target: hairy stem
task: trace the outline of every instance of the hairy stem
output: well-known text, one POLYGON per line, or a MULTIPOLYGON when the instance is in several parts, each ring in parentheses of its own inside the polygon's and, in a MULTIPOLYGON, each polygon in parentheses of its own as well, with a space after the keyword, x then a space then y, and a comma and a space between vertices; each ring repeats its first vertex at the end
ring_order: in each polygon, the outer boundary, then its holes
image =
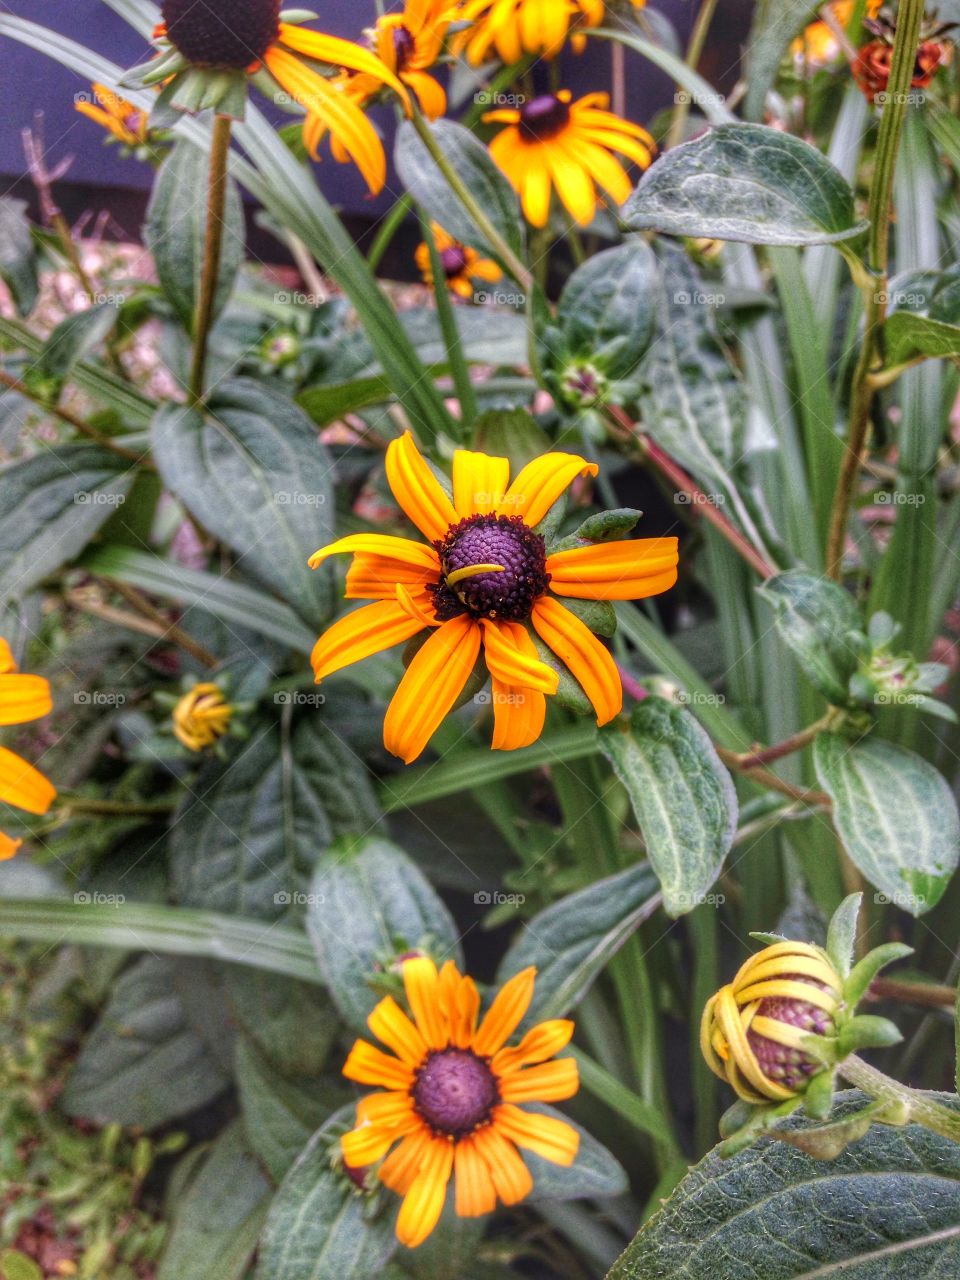
POLYGON ((839 1064, 838 1071, 843 1078, 875 1099, 902 1107, 908 1112, 909 1119, 952 1141, 960 1143, 960 1113, 945 1107, 934 1101, 922 1092, 912 1089, 889 1077, 855 1055, 850 1055, 839 1064))
POLYGON ((220 267, 223 238, 225 200, 227 187, 228 163, 232 126, 232 120, 229 116, 216 115, 212 132, 207 200, 206 231, 203 266, 194 322, 193 355, 188 391, 191 402, 197 405, 203 398, 209 334, 212 324, 220 267))

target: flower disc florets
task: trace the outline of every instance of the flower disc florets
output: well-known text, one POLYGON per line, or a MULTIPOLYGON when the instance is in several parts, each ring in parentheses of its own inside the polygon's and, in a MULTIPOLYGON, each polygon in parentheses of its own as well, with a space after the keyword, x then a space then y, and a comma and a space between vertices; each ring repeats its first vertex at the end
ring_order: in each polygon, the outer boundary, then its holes
POLYGON ((430 1054, 419 1071, 413 1091, 414 1104, 420 1115, 435 1132, 455 1137, 464 1137, 489 1120, 492 1109, 500 1099, 495 1077, 486 1062, 469 1050, 448 1049, 430 1054))
POLYGON ((280 0, 163 0, 162 14, 169 40, 191 64, 201 67, 243 70, 260 61, 279 34, 280 0))
POLYGON ((438 616, 449 618, 466 611, 478 618, 523 621, 529 618, 536 600, 546 592, 549 582, 546 566, 546 551, 543 537, 533 532, 520 517, 483 515, 470 517, 449 528, 446 538, 434 544, 441 560, 442 577, 433 592, 438 616), (478 572, 466 574, 474 566, 478 572))
POLYGON ((535 97, 523 103, 519 110, 519 128, 522 136, 529 141, 540 142, 550 139, 562 131, 569 124, 571 114, 569 103, 557 95, 545 94, 535 97))

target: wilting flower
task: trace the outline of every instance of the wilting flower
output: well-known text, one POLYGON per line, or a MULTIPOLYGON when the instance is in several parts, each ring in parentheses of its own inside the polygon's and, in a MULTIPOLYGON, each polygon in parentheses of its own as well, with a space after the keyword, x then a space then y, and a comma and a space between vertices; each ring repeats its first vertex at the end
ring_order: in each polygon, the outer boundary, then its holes
POLYGON ((844 984, 823 950, 810 944, 787 941, 769 946, 749 959, 731 982, 708 1001, 701 1021, 701 1050, 713 1073, 727 1081, 740 1097, 751 1104, 786 1100, 802 1092, 812 1077, 824 1069, 824 1063, 814 1051, 818 1037, 827 1038, 834 1034, 844 984))
MULTIPOLYGON (((876 37, 859 50, 852 69, 855 80, 867 98, 874 103, 881 102, 888 85, 892 63, 896 31, 895 17, 882 13, 876 20, 866 21, 863 25, 876 37)), ((943 38, 954 24, 938 24, 932 20, 925 20, 922 26, 911 81, 911 89, 923 89, 928 87, 938 69, 951 59, 953 48, 952 43, 943 38)))
MULTIPOLYGON (((458 241, 437 224, 432 223, 432 232, 446 283, 450 290, 464 299, 472 299, 474 292, 474 281, 497 282, 503 273, 494 261, 482 257, 472 248, 458 241)), ((417 265, 426 283, 430 285, 434 284, 429 246, 424 242, 418 246, 415 256, 417 265)))
POLYGON ((392 70, 370 50, 352 42, 281 20, 281 0, 165 0, 162 6, 163 21, 153 34, 162 56, 129 74, 130 83, 165 84, 164 98, 184 110, 216 109, 226 114, 241 114, 246 91, 245 77, 254 75, 267 94, 282 90, 307 111, 303 140, 315 159, 318 140, 328 131, 359 168, 373 193, 381 191, 386 179, 386 162, 380 138, 354 98, 344 91, 343 77, 321 75, 312 64, 318 63, 368 77, 373 83, 393 89, 408 107, 408 92, 392 70))
POLYGON ((439 972, 431 958, 415 958, 403 964, 403 981, 412 1020, 391 996, 381 1000, 367 1020, 371 1031, 391 1052, 357 1040, 343 1069, 347 1079, 386 1090, 365 1097, 357 1107, 357 1127, 342 1137, 342 1153, 347 1166, 354 1171, 382 1162, 376 1171, 380 1182, 404 1197, 397 1224, 397 1236, 406 1247, 415 1248, 431 1233, 441 1214, 450 1177, 455 1176, 455 1210, 460 1217, 478 1217, 495 1210, 498 1199, 509 1206, 520 1202, 533 1188, 532 1176, 516 1147, 522 1147, 555 1164, 571 1166, 578 1152, 579 1136, 574 1128, 555 1117, 527 1112, 519 1103, 565 1101, 580 1087, 575 1059, 549 1060, 567 1045, 575 1028, 570 1020, 551 1020, 533 1026, 514 1048, 504 1047, 527 1012, 534 990, 535 968, 526 969, 506 982, 477 1026, 480 1000, 476 985, 449 960, 439 972))
POLYGON ((317 552, 309 562, 314 569, 330 555, 351 552, 355 558, 346 578, 347 598, 377 601, 342 617, 319 638, 311 658, 317 682, 351 664, 428 631, 428 637, 411 661, 387 711, 383 735, 387 749, 408 763, 418 757, 459 697, 483 650, 492 681, 495 749, 516 749, 538 739, 545 719, 545 697, 558 691, 558 672, 539 658, 527 623, 579 681, 602 725, 617 716, 622 706, 622 685, 613 657, 588 628, 558 597, 598 600, 637 599, 667 591, 677 579, 678 547, 676 538, 612 541, 549 553, 536 527, 577 476, 596 475, 598 467, 575 455, 551 452, 531 462, 510 483, 508 459, 462 450, 454 452, 452 501, 407 433, 388 446, 386 476, 399 506, 427 539, 426 543, 375 533, 350 535, 317 552))
MULTIPOLYGON (((806 26, 803 32, 793 43, 790 50, 795 58, 815 70, 830 65, 838 60, 842 51, 834 29, 821 18, 806 26)), ((844 29, 849 26, 855 6, 855 0, 836 0, 828 6, 837 26, 844 29)), ((876 15, 882 4, 882 0, 867 0, 865 13, 871 17, 876 15)))
POLYGON ((577 224, 588 225, 596 214, 598 186, 605 190, 617 206, 624 202, 632 190, 631 179, 612 151, 620 152, 645 170, 651 162, 656 144, 646 130, 606 110, 609 100, 607 93, 591 93, 572 103, 570 91, 539 95, 514 108, 497 109, 484 115, 484 120, 508 125, 490 143, 491 155, 520 196, 526 218, 537 228, 547 225, 553 189, 577 224))
POLYGON ((94 82, 91 87, 93 101, 77 101, 75 105, 78 112, 97 123, 121 143, 129 147, 145 146, 149 139, 148 115, 137 107, 102 84, 94 82))
POLYGON ((198 752, 215 744, 229 729, 234 708, 227 701, 219 686, 211 682, 196 683, 177 703, 172 712, 173 732, 182 745, 191 751, 198 752))
MULTIPOLYGON (((452 42, 453 51, 458 55, 465 53, 471 65, 481 65, 494 51, 507 66, 520 62, 526 54, 552 59, 561 52, 569 37, 574 51, 581 52, 585 44, 586 30, 600 26, 612 5, 599 0, 466 0, 456 12, 457 19, 470 23, 452 42)), ((630 0, 634 9, 642 8, 646 0, 630 0)))
MULTIPOLYGON (((11 726, 29 723, 50 713, 53 708, 49 682, 41 676, 20 673, 8 643, 0 636, 0 726, 11 726)), ((55 789, 45 776, 16 754, 0 746, 0 801, 35 815, 43 815, 48 811, 56 796, 55 789)), ((6 860, 14 856, 22 843, 0 832, 0 860, 6 860)))

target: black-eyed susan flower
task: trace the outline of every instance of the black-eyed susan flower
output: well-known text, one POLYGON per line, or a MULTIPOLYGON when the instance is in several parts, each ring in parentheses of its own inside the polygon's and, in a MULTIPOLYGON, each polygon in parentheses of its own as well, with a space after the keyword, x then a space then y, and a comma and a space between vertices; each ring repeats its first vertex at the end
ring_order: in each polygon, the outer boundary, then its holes
POLYGON ((498 109, 484 115, 484 121, 508 125, 490 142, 490 153, 521 198, 525 216, 536 228, 547 225, 554 190, 576 224, 587 225, 596 216, 598 186, 619 206, 628 198, 633 185, 621 162, 611 153, 619 152, 645 170, 651 162, 656 147, 648 131, 607 110, 609 99, 605 93, 591 93, 574 102, 569 91, 532 97, 518 107, 498 109))
POLYGON ((452 497, 448 495, 408 433, 388 446, 385 473, 399 506, 425 537, 426 543, 377 533, 350 535, 317 552, 309 562, 313 569, 333 554, 354 554, 346 582, 346 598, 375 601, 341 618, 319 638, 311 658, 317 683, 354 662, 426 633, 427 638, 410 663, 387 710, 383 735, 387 749, 408 763, 421 754, 440 723, 456 703, 483 650, 492 685, 494 716, 493 748, 508 750, 528 745, 539 737, 545 720, 545 697, 557 692, 559 671, 539 658, 529 627, 577 679, 593 706, 599 725, 614 719, 622 707, 621 677, 609 652, 578 617, 562 603, 563 598, 598 600, 637 599, 667 591, 677 579, 677 538, 613 541, 549 553, 537 525, 577 477, 597 474, 597 466, 574 454, 548 453, 527 464, 511 482, 508 459, 465 450, 454 452, 452 497))
POLYGON ((391 996, 381 1000, 367 1020, 372 1033, 390 1052, 360 1040, 354 1045, 343 1070, 349 1080, 381 1088, 357 1104, 357 1127, 342 1137, 342 1155, 349 1169, 363 1169, 380 1162, 375 1176, 404 1199, 395 1229, 401 1242, 412 1249, 424 1241, 439 1220, 451 1175, 455 1180, 455 1212, 462 1217, 479 1217, 494 1210, 498 1200, 509 1206, 522 1201, 534 1186, 518 1146, 559 1165, 570 1166, 576 1158, 580 1137, 570 1125, 554 1117, 525 1111, 522 1103, 562 1101, 573 1096, 580 1085, 574 1058, 551 1059, 569 1043, 575 1026, 569 1020, 550 1020, 531 1027, 515 1047, 505 1047, 527 1012, 534 991, 535 969, 528 968, 507 981, 478 1025, 480 998, 474 982, 448 961, 439 972, 431 958, 415 958, 404 962, 403 977, 410 1017, 391 996))
POLYGON ((194 685, 176 704, 172 713, 172 729, 179 742, 190 751, 199 752, 212 746, 229 731, 234 708, 227 701, 221 688, 213 682, 201 682, 194 685))
POLYGON ((75 103, 78 112, 98 124, 120 143, 131 148, 145 146, 149 139, 148 114, 102 84, 94 82, 91 87, 91 96, 75 103))
MULTIPOLYGON (((473 66, 479 65, 495 54, 507 65, 518 64, 526 54, 551 59, 561 52, 569 39, 576 53, 582 51, 586 40, 586 32, 601 25, 609 9, 615 7, 602 0, 466 0, 456 12, 457 19, 468 24, 453 40, 452 49, 458 55, 463 54, 473 66)), ((629 0, 634 9, 642 8, 646 0, 629 0)))
MULTIPOLYGON (((791 52, 796 60, 812 70, 817 70, 836 62, 840 58, 842 51, 835 32, 835 27, 821 18, 807 25, 791 46, 791 52)), ((836 27, 845 29, 849 26, 855 7, 855 0, 836 0, 828 6, 836 27)), ((881 8, 882 0, 867 0, 865 15, 873 18, 881 8)))
POLYGON ((373 193, 381 191, 386 178, 386 163, 382 142, 355 99, 343 91, 343 79, 334 72, 347 71, 364 75, 381 87, 389 87, 409 106, 407 89, 385 63, 370 50, 358 44, 282 20, 280 0, 165 0, 161 9, 163 20, 154 33, 160 56, 129 74, 125 83, 164 84, 162 100, 184 111, 212 108, 225 115, 242 116, 250 76, 269 97, 283 92, 306 111, 305 144, 315 159, 318 140, 328 131, 359 168, 373 193), (318 64, 331 74, 321 74, 318 64))
MULTIPOLYGON (((474 249, 457 240, 437 224, 432 223, 432 233, 447 286, 452 292, 465 300, 474 296, 476 281, 491 283, 501 279, 502 273, 495 261, 481 257, 474 249)), ((415 260, 425 282, 430 285, 434 283, 431 262, 430 247, 423 241, 416 250, 415 260)))
POLYGON ((842 1003, 843 983, 823 949, 809 944, 787 941, 769 946, 746 961, 732 981, 711 998, 705 1007, 701 1024, 701 1050, 713 1073, 728 1082, 741 1099, 751 1103, 781 1102, 797 1096, 830 1061, 830 1054, 815 1052, 817 1046, 836 1034, 836 1019, 842 1003))
POLYGON ((428 73, 436 64, 442 52, 449 24, 448 0, 407 0, 401 12, 387 14, 379 18, 373 30, 373 42, 375 51, 386 67, 415 94, 423 112, 429 119, 437 119, 446 111, 446 94, 441 85, 428 73))
MULTIPOLYGON (((49 681, 37 675, 20 673, 8 643, 0 636, 0 727, 26 724, 49 714, 53 708, 49 681)), ((56 791, 48 779, 35 768, 9 749, 0 746, 0 801, 35 815, 46 814, 56 797, 56 791)), ((0 832, 0 860, 6 860, 14 856, 22 843, 0 832)))
MULTIPOLYGON (((871 103, 882 103, 889 82, 896 36, 896 17, 892 11, 882 10, 876 18, 866 20, 864 26, 875 37, 859 49, 852 67, 854 80, 871 103)), ((939 68, 949 62, 953 53, 953 43, 945 38, 954 23, 938 23, 935 18, 925 19, 922 25, 910 84, 912 89, 922 90, 928 87, 939 68)))

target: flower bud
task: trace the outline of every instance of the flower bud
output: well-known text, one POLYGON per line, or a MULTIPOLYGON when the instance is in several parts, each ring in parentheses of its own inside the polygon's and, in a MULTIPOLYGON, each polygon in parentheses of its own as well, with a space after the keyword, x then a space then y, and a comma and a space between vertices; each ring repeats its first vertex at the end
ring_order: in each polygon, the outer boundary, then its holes
POLYGON ((712 1071, 731 1085, 741 1099, 753 1104, 786 1101, 803 1092, 811 1079, 825 1068, 832 1047, 828 1042, 836 1034, 836 1017, 841 1005, 842 981, 820 947, 787 941, 766 947, 742 966, 733 980, 710 999, 705 1008, 701 1025, 701 1050, 712 1071), (817 1055, 815 1036, 823 1039, 824 1055, 817 1055))

